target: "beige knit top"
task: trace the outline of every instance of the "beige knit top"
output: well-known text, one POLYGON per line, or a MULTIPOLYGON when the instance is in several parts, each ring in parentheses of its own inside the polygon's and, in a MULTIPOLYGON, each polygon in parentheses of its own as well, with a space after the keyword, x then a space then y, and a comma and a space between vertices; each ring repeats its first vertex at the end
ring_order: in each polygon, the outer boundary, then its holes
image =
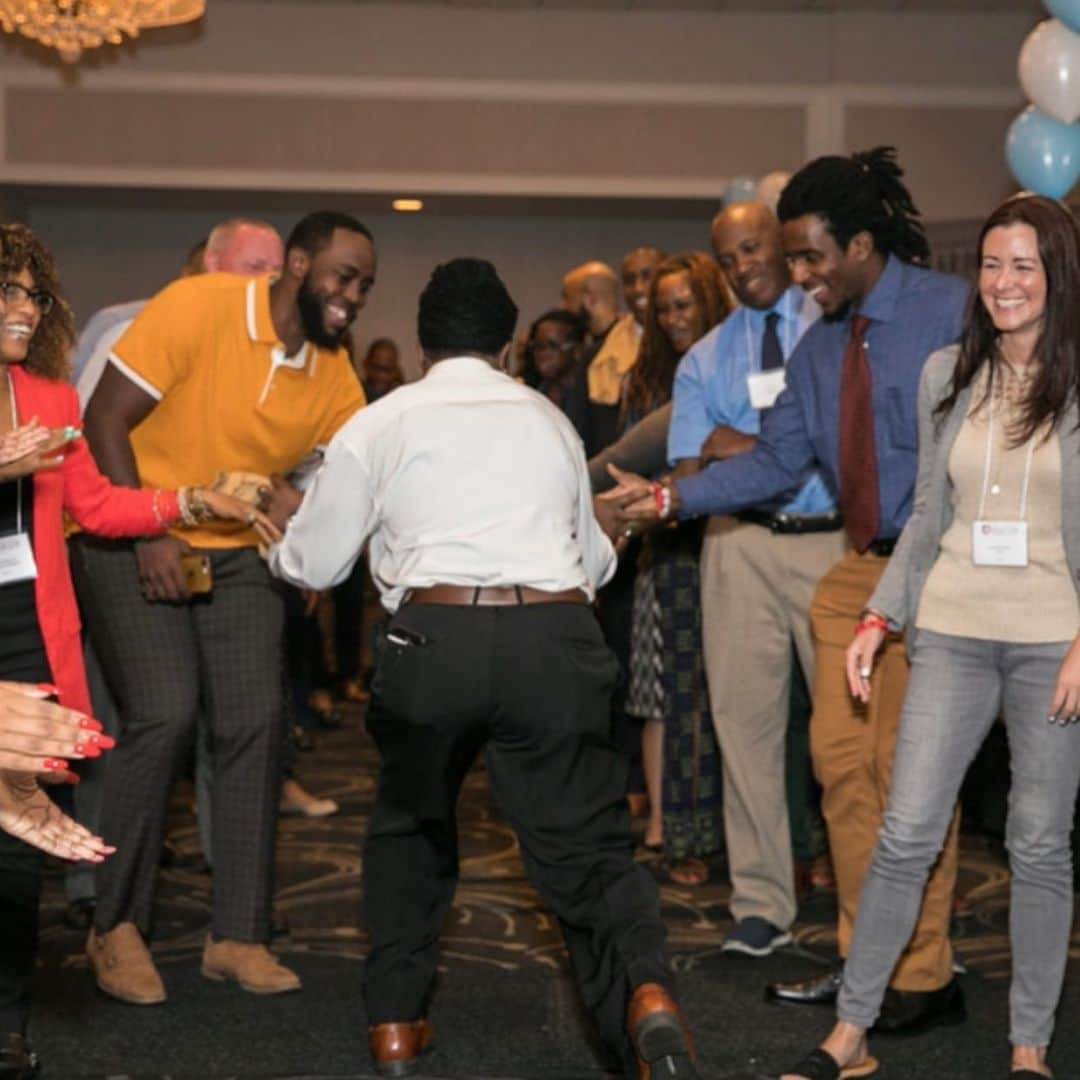
POLYGON ((1025 519, 1028 524, 1028 565, 1024 567, 976 566, 972 560, 972 524, 979 516, 985 479, 987 487, 982 520, 1019 521, 1029 444, 1010 446, 1010 438, 1033 371, 1013 368, 1001 362, 992 401, 986 401, 989 364, 975 379, 969 412, 960 429, 947 462, 954 518, 941 540, 940 551, 921 596, 914 626, 941 633, 980 639, 1024 643, 1042 643, 1072 640, 1080 628, 1080 609, 1066 559, 1062 531, 1061 448, 1056 432, 1046 439, 1038 432, 1032 456, 1025 519), (986 472, 989 410, 993 410, 993 435, 988 478, 986 472))

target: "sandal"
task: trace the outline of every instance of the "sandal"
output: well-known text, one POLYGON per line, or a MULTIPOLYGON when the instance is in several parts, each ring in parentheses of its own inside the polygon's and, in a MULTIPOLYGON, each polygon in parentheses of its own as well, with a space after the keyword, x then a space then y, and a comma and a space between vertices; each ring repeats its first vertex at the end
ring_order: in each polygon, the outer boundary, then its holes
POLYGON ((878 1062, 872 1057, 868 1056, 859 1063, 841 1067, 835 1059, 826 1051, 819 1047, 812 1051, 796 1065, 784 1071, 784 1075, 789 1074, 805 1078, 805 1080, 857 1080, 875 1075, 879 1067, 878 1062))
POLYGON ((706 884, 709 879, 709 869, 707 863, 701 858, 694 856, 687 856, 682 859, 676 860, 668 860, 665 864, 665 870, 670 880, 675 884, 690 887, 696 887, 706 884))

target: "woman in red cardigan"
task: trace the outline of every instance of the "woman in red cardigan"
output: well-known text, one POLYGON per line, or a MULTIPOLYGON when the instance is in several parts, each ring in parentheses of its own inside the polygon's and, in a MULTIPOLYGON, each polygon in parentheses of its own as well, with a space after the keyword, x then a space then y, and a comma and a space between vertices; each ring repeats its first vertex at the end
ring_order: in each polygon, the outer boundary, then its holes
MULTIPOLYGON (((179 521, 191 524, 214 517, 267 526, 267 521, 240 500, 198 487, 173 491, 118 488, 102 476, 79 432, 79 407, 76 393, 66 380, 68 353, 75 337, 70 309, 58 295, 53 262, 35 235, 24 225, 0 225, 0 679, 27 684, 54 684, 60 703, 88 717, 90 706, 82 659, 80 625, 65 547, 64 513, 85 531, 109 537, 157 535, 179 521)), ((0 832, 0 1073, 6 1066, 13 1075, 32 1074, 35 1060, 24 1039, 28 981, 35 961, 41 852, 6 832, 0 832)), ((0 795, 21 795, 27 804, 41 798, 35 782, 0 771, 0 795)), ((96 757, 113 742, 90 725, 69 758, 96 757)), ((55 757, 44 763, 58 778, 68 778, 68 759, 55 757)), ((102 844, 96 855, 108 854, 102 844)))

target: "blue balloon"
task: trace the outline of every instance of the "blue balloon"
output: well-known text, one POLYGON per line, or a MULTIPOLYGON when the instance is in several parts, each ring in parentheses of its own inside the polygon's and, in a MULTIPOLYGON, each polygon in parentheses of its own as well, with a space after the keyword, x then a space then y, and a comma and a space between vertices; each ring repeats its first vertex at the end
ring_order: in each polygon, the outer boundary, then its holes
POLYGON ((1048 116, 1034 106, 1029 106, 1011 123, 1006 142, 1006 156, 1012 173, 1023 187, 1035 193, 1054 198, 1062 198, 1080 177, 1080 123, 1064 124, 1048 116))
POLYGON ((1070 29, 1080 34, 1080 0, 1044 0, 1044 4, 1048 11, 1059 19, 1070 29))

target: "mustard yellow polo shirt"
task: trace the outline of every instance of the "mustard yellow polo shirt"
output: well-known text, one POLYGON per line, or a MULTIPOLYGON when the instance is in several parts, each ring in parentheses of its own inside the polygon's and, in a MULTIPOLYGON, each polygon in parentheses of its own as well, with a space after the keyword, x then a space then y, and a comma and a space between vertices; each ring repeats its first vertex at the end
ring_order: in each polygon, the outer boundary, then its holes
MULTIPOLYGON (((269 300, 270 276, 252 279, 216 272, 177 280, 149 301, 115 345, 109 360, 158 403, 130 435, 142 485, 169 488, 210 482, 220 470, 287 474, 315 449, 325 445, 344 422, 365 404, 364 392, 344 350, 325 350, 307 342, 296 356, 288 357, 273 328, 269 300)), ((258 543, 254 531, 234 523, 212 523, 193 528, 177 527, 172 531, 196 547, 246 547, 258 543)))

